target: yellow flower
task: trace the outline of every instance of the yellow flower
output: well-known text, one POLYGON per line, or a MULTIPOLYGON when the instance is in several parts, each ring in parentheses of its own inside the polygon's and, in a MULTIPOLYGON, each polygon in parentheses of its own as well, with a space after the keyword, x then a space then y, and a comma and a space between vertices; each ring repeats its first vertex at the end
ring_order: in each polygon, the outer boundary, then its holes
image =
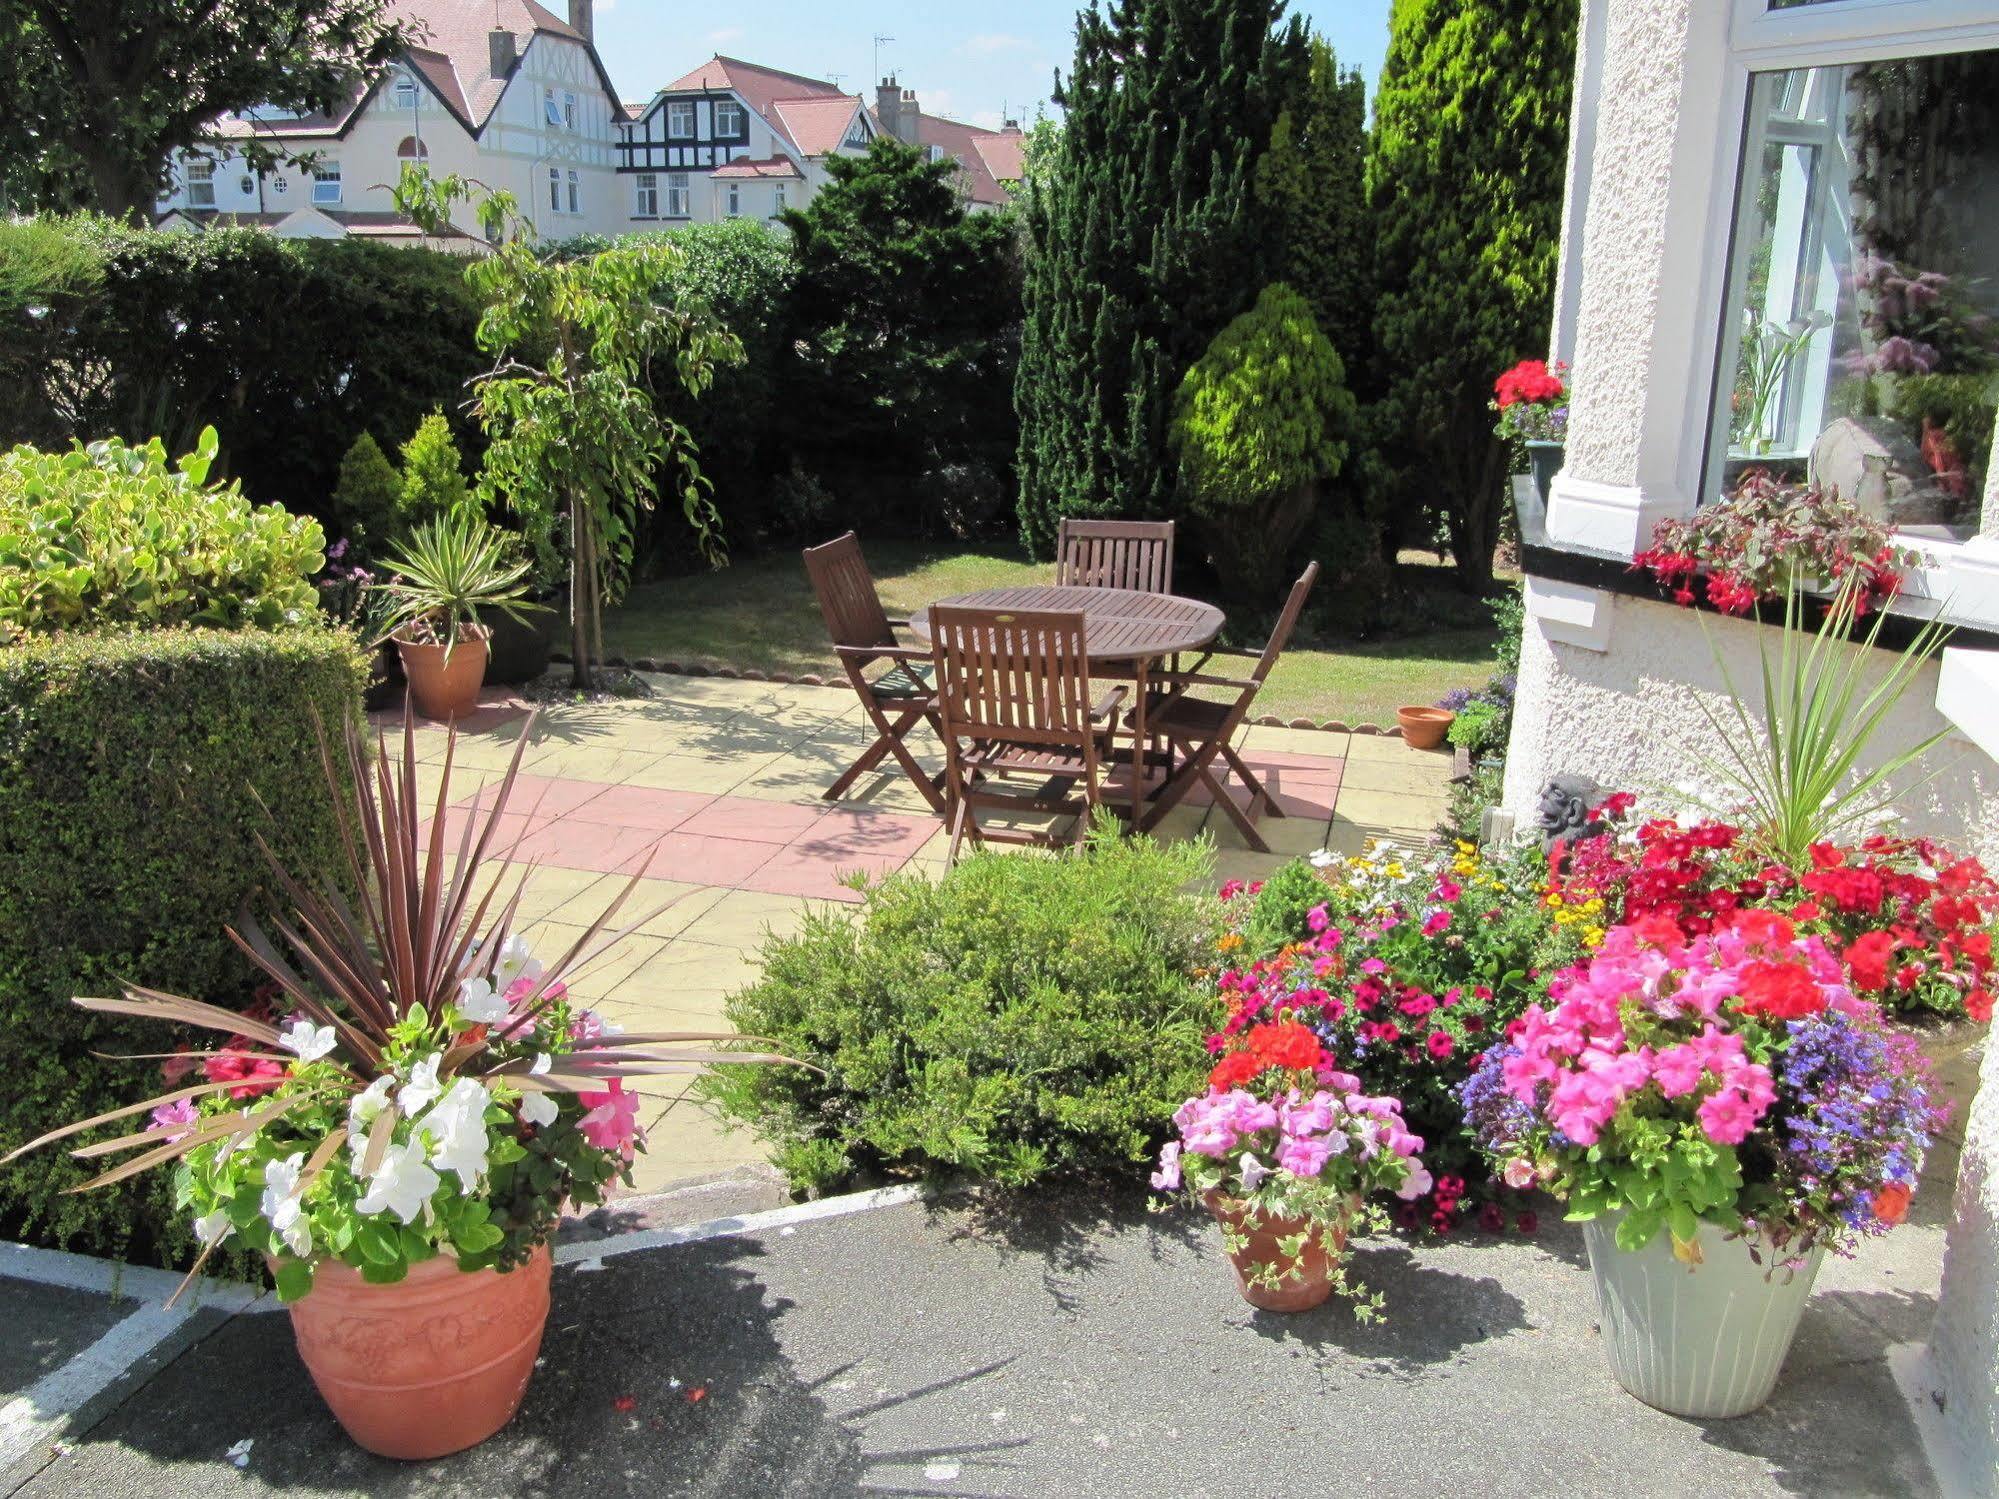
POLYGON ((1230 952, 1241 948, 1244 944, 1244 938, 1238 933, 1229 933, 1221 937, 1216 944, 1219 951, 1230 952))
POLYGON ((1564 898, 1559 892, 1550 890, 1545 897, 1545 904, 1552 908, 1561 908, 1564 904, 1564 898))
POLYGON ((1606 934, 1604 929, 1600 927, 1590 927, 1583 932, 1582 940, 1586 947, 1595 948, 1602 943, 1606 934))

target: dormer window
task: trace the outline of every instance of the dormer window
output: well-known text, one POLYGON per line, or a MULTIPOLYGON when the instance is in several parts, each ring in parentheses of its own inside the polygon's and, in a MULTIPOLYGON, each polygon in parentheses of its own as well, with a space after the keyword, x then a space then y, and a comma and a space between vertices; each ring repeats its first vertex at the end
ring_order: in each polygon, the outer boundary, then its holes
POLYGON ((692 139, 696 132, 696 113, 693 101, 670 101, 667 106, 667 133, 669 139, 692 139))
POLYGON ((393 108, 401 112, 414 112, 419 106, 419 91, 416 82, 407 75, 399 75, 393 86, 392 97, 393 108))
POLYGON ((730 100, 717 101, 714 107, 715 131, 717 139, 737 139, 746 135, 746 116, 742 106, 730 100))

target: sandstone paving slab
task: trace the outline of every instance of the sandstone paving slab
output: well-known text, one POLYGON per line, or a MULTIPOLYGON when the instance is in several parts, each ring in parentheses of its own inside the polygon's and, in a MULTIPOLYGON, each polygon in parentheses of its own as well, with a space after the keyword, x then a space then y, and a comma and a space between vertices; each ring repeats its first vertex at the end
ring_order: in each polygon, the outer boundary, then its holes
POLYGON ((1147 1215, 1136 1202, 1092 1195, 1028 1199, 1012 1211, 908 1203, 836 1218, 778 1224, 559 1268, 540 1365, 518 1419, 482 1448, 431 1464, 371 1459, 345 1441, 309 1386, 282 1315, 238 1315, 181 1355, 26 1483, 27 1499, 256 1499, 260 1496, 701 1495, 719 1499, 908 1493, 1118 1499, 1494 1496, 1930 1496, 1938 1494, 1883 1356, 1924 1334, 1934 1301, 1941 1232, 1907 1228, 1824 1272, 1773 1402, 1735 1422, 1682 1421, 1634 1401, 1607 1374, 1579 1232, 1547 1215, 1532 1238, 1364 1239, 1353 1250, 1353 1271, 1388 1298, 1388 1322, 1364 1328, 1337 1304, 1289 1317, 1251 1311, 1233 1292, 1212 1224, 1189 1212, 1147 1215), (223 1454, 241 1441, 252 1444, 240 1471, 223 1454))

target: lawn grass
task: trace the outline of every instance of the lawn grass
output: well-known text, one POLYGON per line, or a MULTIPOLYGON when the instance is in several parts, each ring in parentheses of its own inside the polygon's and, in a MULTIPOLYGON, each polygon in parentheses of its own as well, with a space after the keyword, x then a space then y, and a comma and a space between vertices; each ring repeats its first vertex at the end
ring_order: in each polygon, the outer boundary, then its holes
MULTIPOLYGON (((841 675, 797 553, 787 552, 738 561, 721 571, 638 585, 604 621, 605 648, 610 655, 720 664, 794 676, 812 673, 837 681, 841 675)), ((1456 624, 1365 643, 1317 641, 1300 632, 1259 699, 1257 712, 1327 721, 1390 723, 1397 705, 1432 702, 1454 687, 1482 684, 1490 674, 1495 631, 1456 624)), ((986 588, 1049 580, 1052 568, 998 549, 956 548, 905 541, 868 541, 867 557, 889 614, 903 617, 947 596, 986 588)), ((1245 620, 1243 644, 1260 645, 1268 620, 1245 620)))

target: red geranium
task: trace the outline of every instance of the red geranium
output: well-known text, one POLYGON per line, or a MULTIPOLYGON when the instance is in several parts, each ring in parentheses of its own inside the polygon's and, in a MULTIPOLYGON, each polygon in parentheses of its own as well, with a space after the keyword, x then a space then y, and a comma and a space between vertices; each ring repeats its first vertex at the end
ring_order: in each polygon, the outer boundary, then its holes
POLYGON ((1755 961, 1742 969, 1742 988, 1737 1000, 1738 1006, 1744 1013, 1764 1016, 1774 1020, 1790 1020, 1817 1013, 1825 1008, 1826 1000, 1821 987, 1803 967, 1794 963, 1755 961))
POLYGON ((1851 978, 1855 986, 1863 990, 1878 991, 1888 987, 1890 967, 1900 943, 1894 933, 1878 930, 1865 933, 1848 946, 1844 954, 1851 978))
POLYGON ((1566 391, 1563 382, 1550 371, 1544 360, 1523 360, 1497 378, 1494 384, 1496 403, 1502 410, 1520 402, 1536 404, 1560 400, 1566 391))

